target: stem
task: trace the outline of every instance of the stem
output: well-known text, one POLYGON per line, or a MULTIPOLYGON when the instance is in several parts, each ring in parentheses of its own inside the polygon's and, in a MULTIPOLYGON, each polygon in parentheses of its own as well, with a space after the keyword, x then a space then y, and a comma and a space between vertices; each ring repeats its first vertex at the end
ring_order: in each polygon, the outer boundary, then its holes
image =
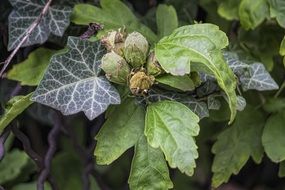
POLYGON ((1 77, 12 60, 13 58, 16 54, 20 48, 26 41, 33 31, 38 25, 41 21, 44 15, 46 15, 48 11, 50 5, 52 1, 53 0, 48 0, 48 1, 45 5, 42 11, 35 21, 28 27, 22 39, 13 51, 9 56, 4 62, 4 64, 0 72, 0 77, 1 77))
POLYGON ((281 86, 274 96, 274 98, 277 98, 281 93, 284 89, 285 87, 285 80, 284 80, 281 86))
MULTIPOLYGON (((5 145, 4 147, 5 142, 8 137, 10 133, 10 128, 6 128, 6 129, 0 137, 0 162, 4 156, 5 152, 5 145)), ((0 189, 1 190, 1 187, 0 189)))
POLYGON ((43 165, 43 169, 40 174, 38 178, 37 185, 37 190, 44 190, 44 184, 47 179, 50 175, 51 165, 52 159, 56 151, 57 147, 57 139, 60 133, 62 122, 60 118, 60 114, 58 113, 56 113, 54 119, 54 126, 50 132, 48 136, 48 141, 49 147, 46 154, 44 158, 43 165))

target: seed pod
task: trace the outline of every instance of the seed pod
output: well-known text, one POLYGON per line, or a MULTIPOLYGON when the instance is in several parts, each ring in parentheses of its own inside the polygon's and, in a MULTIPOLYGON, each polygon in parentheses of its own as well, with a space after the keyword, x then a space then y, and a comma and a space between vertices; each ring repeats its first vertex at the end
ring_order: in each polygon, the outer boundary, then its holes
POLYGON ((145 37, 141 34, 137 32, 132 32, 134 33, 129 34, 126 39, 125 41, 124 48, 124 54, 125 58, 130 65, 134 68, 138 68, 145 64, 149 48, 148 42, 147 41, 145 37))
POLYGON ((155 56, 154 52, 151 52, 148 57, 146 66, 147 70, 147 74, 150 75, 157 76, 163 73, 164 73, 164 72, 155 56))
POLYGON ((154 83, 155 79, 153 76, 150 76, 146 74, 146 73, 142 71, 139 71, 133 75, 130 80, 129 85, 131 92, 135 95, 141 95, 147 92, 154 83))
POLYGON ((101 39, 101 43, 105 46, 108 52, 115 51, 118 55, 123 56, 124 43, 126 36, 126 31, 125 33, 124 29, 120 29, 117 31, 112 31, 110 32, 105 36, 101 39))
POLYGON ((107 79, 112 82, 119 84, 125 84, 127 83, 127 79, 130 72, 130 70, 129 66, 122 56, 120 56, 114 52, 110 52, 106 54, 105 54, 102 59, 102 63, 100 67, 101 67, 106 74, 107 79))

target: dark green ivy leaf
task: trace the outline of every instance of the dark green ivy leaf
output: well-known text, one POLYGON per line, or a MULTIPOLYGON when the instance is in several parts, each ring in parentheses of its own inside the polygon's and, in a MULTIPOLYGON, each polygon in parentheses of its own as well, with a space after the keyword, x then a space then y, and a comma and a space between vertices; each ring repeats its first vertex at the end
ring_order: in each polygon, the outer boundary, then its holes
MULTIPOLYGON (((22 39, 26 32, 28 28, 39 16, 45 4, 45 1, 37 0, 10 0, 10 2, 15 9, 10 13, 9 18, 9 39, 8 50, 14 49, 19 43, 22 39)), ((37 44, 41 44, 45 42, 48 38, 51 33, 57 36, 62 36, 65 30, 69 24, 69 18, 71 14, 72 10, 70 7, 58 5, 52 5, 48 10, 47 14, 43 17, 40 23, 33 31, 26 41, 22 46, 23 47, 32 45, 37 44)))
POLYGON ((141 136, 135 147, 135 152, 132 163, 131 170, 128 182, 129 182, 131 190, 166 190, 174 187, 169 176, 168 168, 164 158, 163 154, 160 149, 156 149, 149 146, 145 137, 141 136))
POLYGON ((67 45, 69 50, 68 52, 61 54, 54 55, 51 59, 51 63, 48 67, 42 80, 32 97, 32 100, 59 110, 65 115, 74 114, 83 111, 88 118, 88 119, 92 120, 105 111, 110 104, 120 104, 120 96, 116 89, 109 82, 104 76, 98 76, 100 70, 99 66, 101 62, 101 59, 105 52, 105 50, 99 41, 95 42, 91 42, 74 37, 69 37, 67 45))
POLYGON ((215 155, 214 160, 212 167, 212 170, 214 174, 212 180, 212 186, 217 187, 228 180, 232 174, 237 174, 246 163, 250 156, 254 159, 255 162, 260 163, 263 155, 263 150, 261 142, 261 137, 264 124, 264 118, 261 112, 252 108, 254 107, 247 106, 245 110, 238 113, 235 121, 232 126, 224 131, 219 135, 217 140, 212 149, 212 151, 215 155))

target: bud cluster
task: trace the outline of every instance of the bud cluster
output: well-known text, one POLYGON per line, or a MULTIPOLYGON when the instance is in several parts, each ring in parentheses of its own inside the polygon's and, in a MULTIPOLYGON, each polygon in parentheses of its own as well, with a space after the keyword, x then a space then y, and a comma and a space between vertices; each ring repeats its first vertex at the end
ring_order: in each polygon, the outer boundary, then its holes
POLYGON ((108 80, 115 83, 123 85, 126 84, 130 87, 131 92, 135 95, 142 95, 146 93, 151 87, 154 83, 155 79, 154 77, 159 75, 163 73, 163 71, 155 57, 154 52, 149 52, 149 45, 147 39, 143 35, 138 32, 134 32, 127 34, 124 29, 118 29, 120 30, 110 32, 105 36, 101 40, 102 44, 106 47, 107 53, 103 56, 101 66, 102 69, 105 73, 108 80))

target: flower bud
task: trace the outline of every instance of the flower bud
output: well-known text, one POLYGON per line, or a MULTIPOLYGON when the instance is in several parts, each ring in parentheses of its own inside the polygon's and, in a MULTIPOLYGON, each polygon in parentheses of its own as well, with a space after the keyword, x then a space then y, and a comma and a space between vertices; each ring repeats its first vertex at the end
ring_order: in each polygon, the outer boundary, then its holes
POLYGON ((150 76, 146 74, 146 73, 142 71, 139 71, 136 73, 131 77, 129 86, 131 91, 134 95, 140 95, 147 92, 154 83, 155 79, 153 76, 150 76))
POLYGON ((112 31, 110 32, 105 36, 101 39, 101 43, 105 46, 108 52, 115 51, 118 55, 123 56, 124 40, 125 42, 126 35, 126 31, 125 33, 124 29, 120 29, 117 31, 112 31))
POLYGON ((128 76, 130 72, 130 70, 129 66, 122 56, 120 56, 114 52, 110 52, 106 54, 105 54, 102 59, 102 63, 100 67, 101 67, 106 74, 107 79, 112 82, 119 84, 126 84, 128 76))
POLYGON ((154 52, 151 52, 148 57, 146 66, 147 70, 147 74, 150 75, 157 76, 163 73, 164 72, 155 56, 154 52))
POLYGON ((129 34, 126 39, 125 41, 124 48, 124 54, 125 58, 130 65, 134 68, 138 68, 142 66, 146 61, 147 56, 149 48, 148 42, 147 41, 145 37, 141 34, 137 32, 132 32, 134 33, 129 34))

